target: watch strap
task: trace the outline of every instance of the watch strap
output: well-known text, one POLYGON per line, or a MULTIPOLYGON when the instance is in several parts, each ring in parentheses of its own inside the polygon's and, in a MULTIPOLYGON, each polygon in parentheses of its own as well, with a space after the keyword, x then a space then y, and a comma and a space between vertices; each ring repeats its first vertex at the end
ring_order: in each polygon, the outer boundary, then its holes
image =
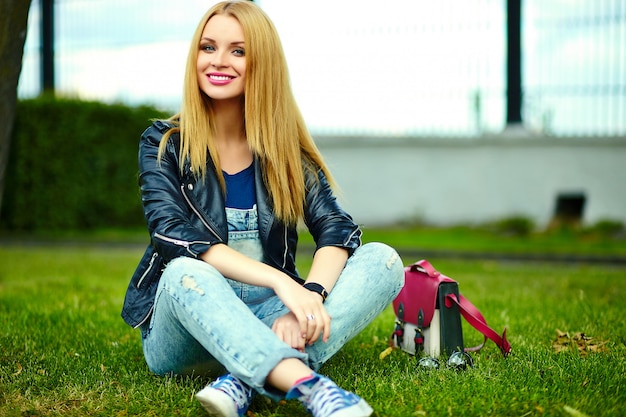
POLYGON ((313 292, 315 292, 321 295, 324 302, 327 298, 328 297, 328 293, 324 287, 320 284, 313 282, 308 282, 303 285, 303 287, 313 292))

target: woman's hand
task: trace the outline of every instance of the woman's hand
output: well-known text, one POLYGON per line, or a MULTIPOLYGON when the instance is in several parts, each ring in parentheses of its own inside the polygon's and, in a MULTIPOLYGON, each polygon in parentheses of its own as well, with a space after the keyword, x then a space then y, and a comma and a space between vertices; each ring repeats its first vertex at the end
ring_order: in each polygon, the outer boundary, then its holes
POLYGON ((330 334, 330 326, 331 318, 326 311, 323 304, 321 296, 302 287, 294 281, 290 280, 274 288, 277 295, 291 312, 277 319, 273 324, 272 329, 277 335, 282 340, 294 348, 303 351, 305 346, 315 343, 321 335, 324 342, 328 341, 330 334))
MULTIPOLYGON (((297 349, 303 349, 306 344, 310 345, 316 342, 321 334, 323 342, 327 342, 330 336, 330 324, 331 318, 326 311, 321 295, 304 288, 291 279, 272 281, 280 283, 273 287, 275 292, 291 313, 277 319, 271 329, 284 341, 297 349)), ((341 272, 345 266, 349 253, 343 248, 328 246, 317 250, 306 282, 314 282, 320 284, 330 292, 334 286, 341 272)))
POLYGON ((302 333, 297 319, 293 313, 289 312, 275 321, 272 326, 272 330, 280 339, 291 347, 300 351, 303 352, 306 344, 306 339, 302 337, 302 333))
MULTIPOLYGON (((238 252, 224 244, 214 244, 199 257, 217 269, 222 275, 238 281, 253 285, 272 288, 283 303, 290 311, 293 316, 288 326, 288 319, 284 318, 278 322, 276 333, 281 332, 283 340, 290 344, 294 336, 298 336, 307 344, 314 344, 321 335, 324 342, 328 341, 330 334, 330 323, 331 319, 325 309, 321 295, 304 288, 286 274, 266 264, 254 260, 238 252)), ((347 257, 347 253, 344 249, 332 247, 325 247, 317 250, 308 278, 318 278, 311 281, 319 283, 330 291, 345 264, 347 257)), ((303 346, 300 342, 296 346, 303 346)))

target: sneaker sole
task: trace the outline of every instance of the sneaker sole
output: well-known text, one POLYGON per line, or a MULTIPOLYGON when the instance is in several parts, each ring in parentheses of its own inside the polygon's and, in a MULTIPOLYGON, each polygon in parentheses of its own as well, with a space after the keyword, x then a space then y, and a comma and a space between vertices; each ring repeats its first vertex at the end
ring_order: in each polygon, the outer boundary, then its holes
POLYGON ((232 400, 228 395, 216 389, 206 388, 197 393, 195 396, 202 406, 209 414, 212 417, 239 417, 232 400))
POLYGON ((373 412, 373 410, 369 404, 365 400, 361 399, 358 403, 346 408, 339 410, 336 412, 331 414, 330 417, 369 417, 373 412))

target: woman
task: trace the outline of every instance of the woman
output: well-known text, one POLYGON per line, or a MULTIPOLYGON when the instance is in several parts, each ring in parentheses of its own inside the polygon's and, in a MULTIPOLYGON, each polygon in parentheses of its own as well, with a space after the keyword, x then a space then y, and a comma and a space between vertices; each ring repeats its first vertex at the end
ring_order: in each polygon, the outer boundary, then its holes
POLYGON ((129 285, 122 315, 130 325, 141 328, 144 355, 150 369, 157 374, 205 374, 217 378, 195 396, 212 416, 244 416, 253 394, 260 393, 275 399, 297 397, 314 416, 369 416, 373 410, 362 398, 341 388, 315 371, 378 315, 398 293, 403 284, 403 264, 394 250, 377 242, 361 246, 359 228, 338 205, 331 190, 332 178, 305 125, 290 89, 285 59, 275 28, 263 12, 250 1, 219 2, 205 14, 195 32, 188 57, 181 112, 168 121, 157 121, 142 134, 139 155, 139 184, 151 241, 129 285), (299 276, 295 266, 298 222, 303 221, 317 243, 312 265, 305 280, 299 276))

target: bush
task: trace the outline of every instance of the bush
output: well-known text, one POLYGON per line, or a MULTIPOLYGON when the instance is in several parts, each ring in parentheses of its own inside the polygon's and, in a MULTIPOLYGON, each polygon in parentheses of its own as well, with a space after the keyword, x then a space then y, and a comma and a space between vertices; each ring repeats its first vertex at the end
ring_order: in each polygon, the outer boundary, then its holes
POLYGON ((140 226, 144 223, 137 183, 137 153, 139 136, 154 118, 161 118, 167 116, 152 107, 131 107, 48 97, 18 102, 11 146, 10 160, 7 169, 5 190, 1 218, 2 229, 20 231, 80 230, 104 227, 119 227, 140 226))
POLYGON ((498 221, 494 223, 492 227, 497 233, 505 235, 516 236, 527 236, 531 234, 535 228, 534 222, 530 219, 526 217, 522 216, 512 216, 514 217, 505 218, 498 221))
POLYGON ((599 221, 584 231, 589 234, 595 234, 606 237, 623 237, 626 232, 626 227, 624 223, 618 220, 605 219, 599 221))

